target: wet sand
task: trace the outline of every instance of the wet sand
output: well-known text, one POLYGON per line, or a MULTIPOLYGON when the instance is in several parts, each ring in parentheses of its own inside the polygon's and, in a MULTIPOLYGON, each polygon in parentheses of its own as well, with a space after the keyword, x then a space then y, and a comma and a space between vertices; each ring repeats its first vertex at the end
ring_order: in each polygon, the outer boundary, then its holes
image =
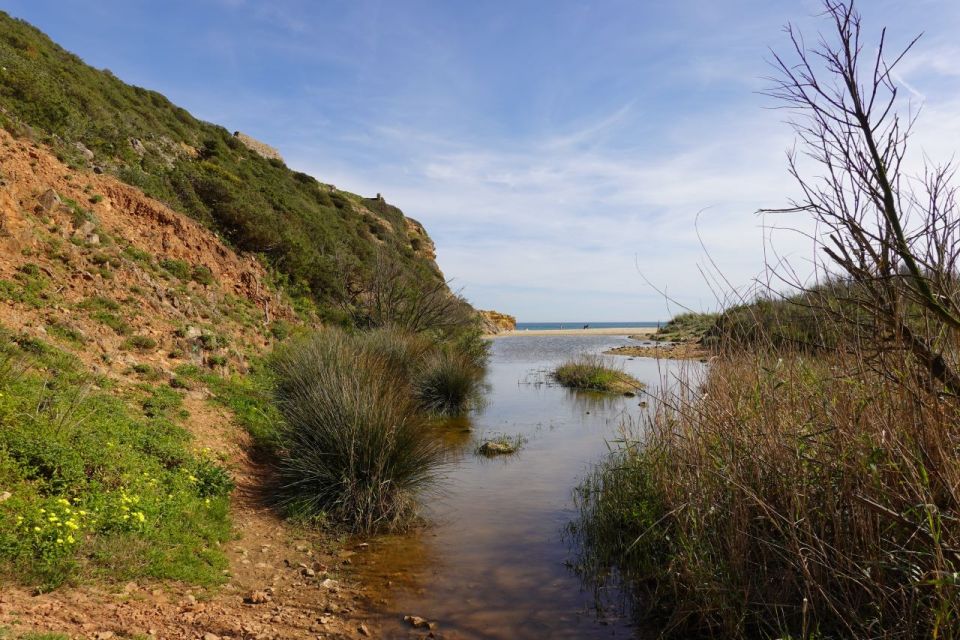
POLYGON ((600 328, 589 328, 551 329, 513 330, 485 336, 491 338, 498 338, 516 336, 638 336, 650 335, 656 331, 656 327, 604 327, 600 328))

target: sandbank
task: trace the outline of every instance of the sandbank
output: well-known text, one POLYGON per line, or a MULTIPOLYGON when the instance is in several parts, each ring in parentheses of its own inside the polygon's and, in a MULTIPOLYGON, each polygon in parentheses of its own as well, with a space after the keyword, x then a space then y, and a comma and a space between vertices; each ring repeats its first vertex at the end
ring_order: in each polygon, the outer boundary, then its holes
POLYGON ((497 334, 490 334, 484 337, 497 338, 519 336, 548 336, 561 335, 572 336, 599 335, 645 336, 655 332, 657 327, 602 327, 598 328, 542 329, 526 329, 505 331, 497 334))

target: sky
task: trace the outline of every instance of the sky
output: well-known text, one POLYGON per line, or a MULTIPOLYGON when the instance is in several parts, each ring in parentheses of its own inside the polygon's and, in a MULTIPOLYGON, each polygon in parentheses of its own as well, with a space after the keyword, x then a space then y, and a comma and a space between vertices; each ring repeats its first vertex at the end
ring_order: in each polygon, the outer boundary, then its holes
MULTIPOLYGON (((802 215, 758 215, 758 209, 784 206, 796 190, 786 170, 786 152, 795 142, 782 110, 767 96, 770 50, 787 51, 783 26, 790 21, 812 38, 825 27, 815 0, 430 0, 97 0, 0 0, 1 9, 32 23, 96 68, 108 68, 126 82, 157 90, 198 117, 249 134, 280 149, 288 165, 348 191, 382 196, 425 225, 437 245, 439 267, 475 306, 515 314, 520 321, 625 321, 665 319, 684 309, 709 310, 766 277, 763 263, 788 260, 798 274, 808 270, 814 253, 802 215)), ((960 3, 953 0, 863 0, 859 5, 869 35, 888 25, 893 46, 925 34, 898 72, 906 108, 922 108, 913 143, 913 162, 950 159, 960 140, 960 3)))

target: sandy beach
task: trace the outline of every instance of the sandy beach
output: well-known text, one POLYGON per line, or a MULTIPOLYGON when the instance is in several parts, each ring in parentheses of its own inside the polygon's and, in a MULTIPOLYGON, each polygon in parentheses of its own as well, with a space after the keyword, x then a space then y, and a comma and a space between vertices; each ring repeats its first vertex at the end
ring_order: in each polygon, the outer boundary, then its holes
POLYGON ((602 328, 591 328, 551 329, 543 330, 539 329, 529 330, 513 330, 484 336, 490 338, 497 338, 517 336, 573 335, 649 335, 656 331, 656 327, 604 327, 602 328))

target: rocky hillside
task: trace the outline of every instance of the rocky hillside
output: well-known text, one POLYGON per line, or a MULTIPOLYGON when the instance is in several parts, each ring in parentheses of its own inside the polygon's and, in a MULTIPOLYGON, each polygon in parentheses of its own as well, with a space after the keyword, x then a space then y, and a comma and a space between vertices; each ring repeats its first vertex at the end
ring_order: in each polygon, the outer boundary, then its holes
POLYGON ((0 504, 0 635, 57 632, 72 637, 261 638, 356 638, 371 633, 356 612, 362 609, 358 593, 335 572, 352 552, 287 524, 261 502, 266 467, 256 460, 251 434, 237 423, 238 402, 262 413, 264 405, 241 395, 250 363, 299 321, 287 296, 271 288, 268 274, 256 258, 240 255, 202 225, 109 175, 69 168, 48 147, 0 130, 0 504), (223 467, 237 486, 228 499, 192 494, 191 485, 171 490, 169 503, 152 513, 149 495, 158 478, 172 478, 196 463, 217 477, 223 467), (64 520, 79 530, 55 539, 22 530, 23 517, 61 507, 64 495, 100 518, 99 522, 64 520), (142 525, 118 530, 99 503, 118 497, 136 502, 142 525), (19 395, 36 391, 42 402, 22 414, 19 395), (36 588, 57 575, 58 589, 36 588), (127 433, 116 426, 129 418, 135 428, 127 433), (77 477, 65 473, 75 463, 85 472, 77 477))
POLYGON ((379 197, 367 198, 347 193, 287 167, 274 149, 216 125, 200 121, 158 93, 125 84, 108 71, 91 68, 30 25, 0 12, 0 125, 17 136, 50 146, 62 162, 73 169, 111 175, 217 232, 232 248, 254 254, 276 272, 276 278, 293 297, 314 306, 322 318, 350 323, 355 315, 355 304, 369 282, 378 259, 400 266, 411 282, 428 290, 443 279, 424 228, 379 197))

